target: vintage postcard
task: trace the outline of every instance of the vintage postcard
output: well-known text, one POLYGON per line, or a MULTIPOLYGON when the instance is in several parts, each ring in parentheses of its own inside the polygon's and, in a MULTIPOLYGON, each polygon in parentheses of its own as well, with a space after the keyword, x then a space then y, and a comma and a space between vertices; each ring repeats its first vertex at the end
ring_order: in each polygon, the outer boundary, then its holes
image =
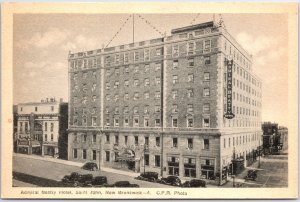
POLYGON ((1 5, 2 45, 2 91, 1 198, 29 198, 126 199, 285 199, 298 198, 298 59, 298 5, 293 3, 60 3, 5 3, 1 5))

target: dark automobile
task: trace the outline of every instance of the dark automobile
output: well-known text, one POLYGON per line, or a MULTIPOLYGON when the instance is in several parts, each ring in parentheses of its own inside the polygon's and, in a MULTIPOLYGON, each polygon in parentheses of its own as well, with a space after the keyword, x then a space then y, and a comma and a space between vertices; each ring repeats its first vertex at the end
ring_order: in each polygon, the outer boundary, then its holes
POLYGON ((85 163, 82 167, 82 169, 94 171, 98 170, 98 165, 96 163, 92 162, 89 162, 85 163))
POLYGON ((251 180, 255 181, 257 177, 257 170, 248 170, 248 172, 246 176, 245 177, 246 180, 251 180))
POLYGON ((181 185, 184 187, 206 187, 206 182, 203 180, 193 179, 189 181, 187 181, 181 185))
POLYGON ((161 178, 160 182, 163 184, 167 184, 175 186, 180 186, 181 184, 181 180, 176 176, 169 176, 165 178, 161 178))
POLYGON ((107 177, 105 176, 96 176, 92 181, 91 183, 92 185, 98 187, 96 186, 100 187, 105 186, 107 183, 107 177))
POLYGON ((140 176, 139 175, 136 179, 140 180, 144 180, 154 182, 158 180, 158 173, 156 172, 144 172, 146 173, 141 173, 140 176))
POLYGON ((93 175, 91 174, 82 175, 76 172, 73 172, 69 175, 67 175, 63 177, 62 181, 64 184, 64 185, 77 187, 78 186, 90 186, 93 179, 93 175))
POLYGON ((113 187, 139 187, 139 185, 135 184, 130 184, 130 182, 128 181, 118 181, 114 183, 113 187))

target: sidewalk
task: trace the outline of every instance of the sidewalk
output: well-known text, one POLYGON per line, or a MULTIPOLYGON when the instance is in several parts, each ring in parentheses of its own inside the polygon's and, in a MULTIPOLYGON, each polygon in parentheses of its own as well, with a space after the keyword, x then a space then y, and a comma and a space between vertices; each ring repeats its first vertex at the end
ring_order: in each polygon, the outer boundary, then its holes
MULTIPOLYGON (((60 159, 58 159, 46 156, 42 157, 43 156, 31 155, 17 153, 13 153, 13 157, 14 156, 25 158, 35 159, 45 161, 58 163, 71 166, 81 167, 85 164, 80 162, 76 162, 60 159)), ((106 167, 101 167, 100 170, 102 171, 119 174, 134 177, 136 177, 140 175, 139 173, 129 172, 106 167)))

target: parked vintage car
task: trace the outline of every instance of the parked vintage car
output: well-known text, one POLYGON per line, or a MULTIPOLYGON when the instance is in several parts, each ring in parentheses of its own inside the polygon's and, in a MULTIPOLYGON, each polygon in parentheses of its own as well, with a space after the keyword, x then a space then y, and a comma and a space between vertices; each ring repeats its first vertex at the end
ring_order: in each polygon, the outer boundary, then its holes
POLYGON ((165 178, 161 178, 160 181, 159 179, 160 183, 164 184, 168 184, 174 186, 181 186, 181 180, 176 176, 169 176, 165 178))
POLYGON ((89 162, 85 163, 82 167, 82 169, 94 171, 98 170, 98 165, 96 163, 92 162, 89 162))
POLYGON ((184 182, 182 185, 182 187, 206 187, 206 182, 203 180, 196 179, 192 179, 192 180, 184 182))
POLYGON ((146 173, 141 173, 140 176, 136 177, 135 179, 148 181, 153 182, 157 181, 158 179, 158 173, 156 172, 144 172, 146 173))
POLYGON ((93 175, 91 174, 86 174, 82 175, 76 172, 73 172, 69 175, 67 175, 63 177, 61 181, 62 181, 65 186, 75 186, 73 187, 81 186, 85 187, 86 186, 91 186, 92 181, 93 179, 93 175))
POLYGON ((130 182, 128 181, 118 181, 114 183, 113 186, 114 187, 139 187, 139 185, 135 184, 130 184, 130 182))
POLYGON ((255 181, 257 177, 257 170, 248 170, 248 172, 246 176, 245 175, 245 180, 251 180, 255 181))
POLYGON ((98 187, 102 187, 106 185, 107 185, 107 177, 105 176, 98 176, 94 177, 91 183, 93 186, 98 187))

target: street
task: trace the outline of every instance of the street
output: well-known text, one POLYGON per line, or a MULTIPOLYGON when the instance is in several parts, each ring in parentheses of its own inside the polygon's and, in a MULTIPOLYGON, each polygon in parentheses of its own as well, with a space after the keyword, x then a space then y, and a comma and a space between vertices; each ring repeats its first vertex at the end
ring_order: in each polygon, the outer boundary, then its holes
MULTIPOLYGON (((13 171, 19 173, 37 176, 40 180, 44 179, 48 179, 52 181, 60 181, 65 175, 69 175, 72 172, 77 172, 83 174, 87 174, 91 173, 94 177, 99 175, 106 176, 109 184, 113 184, 117 181, 128 181, 133 184, 137 184, 141 187, 153 188, 168 187, 172 187, 167 185, 157 183, 153 183, 134 179, 133 177, 124 175, 102 171, 90 171, 84 170, 77 166, 66 165, 59 163, 46 161, 37 159, 27 158, 21 156, 13 156, 13 171)), ((31 186, 33 187, 37 185, 32 185, 28 183, 21 182, 17 180, 13 180, 13 186, 22 186, 26 187, 31 186)))
MULTIPOLYGON (((260 167, 258 168, 258 162, 257 162, 252 166, 246 169, 240 174, 239 174, 235 180, 235 185, 242 185, 242 187, 251 187, 276 188, 287 187, 288 185, 288 155, 271 155, 261 158, 260 163, 260 167), (246 177, 247 171, 250 169, 257 169, 258 171, 257 175, 257 179, 255 181, 249 180, 244 180, 245 175, 246 177)), ((233 187, 233 183, 231 179, 224 187, 233 187)))

